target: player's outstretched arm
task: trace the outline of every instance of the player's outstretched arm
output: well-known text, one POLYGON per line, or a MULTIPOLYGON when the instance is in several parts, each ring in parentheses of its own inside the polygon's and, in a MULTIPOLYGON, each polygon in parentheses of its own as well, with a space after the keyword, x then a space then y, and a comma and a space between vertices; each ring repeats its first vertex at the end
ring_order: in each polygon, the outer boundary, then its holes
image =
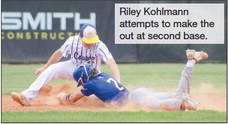
POLYGON ((57 95, 58 99, 59 100, 61 104, 65 105, 66 104, 71 104, 84 97, 85 95, 80 92, 79 93, 69 94, 64 93, 60 93, 57 95))
POLYGON ((75 102, 80 99, 84 97, 85 95, 80 92, 72 94, 71 94, 69 99, 70 101, 71 102, 75 102))
POLYGON ((116 61, 112 58, 111 58, 106 61, 106 65, 108 66, 112 73, 112 75, 119 83, 120 81, 120 73, 117 63, 116 65, 116 61))
POLYGON ((36 76, 38 76, 47 68, 52 64, 56 63, 57 62, 61 59, 63 55, 62 56, 62 51, 59 49, 55 51, 50 58, 46 64, 42 67, 37 69, 35 73, 36 76))

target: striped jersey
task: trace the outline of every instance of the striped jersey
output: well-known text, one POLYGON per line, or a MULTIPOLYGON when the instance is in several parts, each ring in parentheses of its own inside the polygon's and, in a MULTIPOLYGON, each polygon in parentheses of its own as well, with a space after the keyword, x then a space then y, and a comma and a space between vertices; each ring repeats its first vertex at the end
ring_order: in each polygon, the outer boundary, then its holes
POLYGON ((102 59, 105 63, 108 59, 113 58, 111 53, 109 51, 107 47, 103 42, 99 40, 98 42, 94 44, 93 48, 89 49, 87 49, 84 47, 83 46, 81 38, 80 39, 78 35, 77 36, 73 36, 69 37, 66 41, 61 47, 60 49, 61 49, 63 56, 64 57, 68 57, 70 54, 71 60, 74 64, 79 64, 85 62, 87 62, 92 65, 98 70, 102 69, 101 68, 101 63, 102 59))

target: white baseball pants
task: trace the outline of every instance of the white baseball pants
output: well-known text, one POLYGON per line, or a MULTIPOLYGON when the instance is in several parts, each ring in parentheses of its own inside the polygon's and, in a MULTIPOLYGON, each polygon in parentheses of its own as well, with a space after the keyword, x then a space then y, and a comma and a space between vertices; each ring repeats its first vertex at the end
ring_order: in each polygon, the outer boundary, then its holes
POLYGON ((44 87, 50 82, 55 79, 73 80, 74 80, 73 75, 73 73, 76 67, 77 66, 70 61, 72 60, 67 60, 69 61, 59 62, 55 64, 50 65, 46 70, 41 73, 38 77, 30 86, 30 87, 22 92, 20 93, 22 94, 30 101, 32 99, 38 96, 39 94, 40 89, 44 87))
POLYGON ((139 105, 149 107, 154 110, 163 109, 164 105, 167 109, 167 107, 171 110, 180 110, 180 109, 182 102, 182 98, 181 100, 182 93, 190 93, 190 83, 191 77, 192 67, 188 67, 186 66, 182 72, 177 91, 176 93, 157 92, 155 92, 146 88, 139 88, 131 92, 130 93, 128 97, 128 102, 139 105))

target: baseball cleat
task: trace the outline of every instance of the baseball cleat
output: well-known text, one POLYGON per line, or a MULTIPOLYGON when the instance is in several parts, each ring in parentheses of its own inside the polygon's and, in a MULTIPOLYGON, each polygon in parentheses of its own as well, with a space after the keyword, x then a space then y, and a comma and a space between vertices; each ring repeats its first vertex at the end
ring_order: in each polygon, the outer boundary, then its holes
POLYGON ((194 58, 197 60, 198 63, 200 60, 207 59, 208 58, 208 54, 205 52, 203 51, 199 51, 201 52, 195 52, 194 58))
POLYGON ((196 51, 193 49, 187 49, 186 52, 187 59, 194 59, 198 62, 204 59, 207 59, 208 58, 208 54, 206 52, 202 51, 196 51))
POLYGON ((198 105, 200 105, 198 103, 193 101, 188 95, 183 93, 182 95, 182 99, 184 107, 189 110, 193 110, 194 111, 198 109, 198 105))
POLYGON ((57 97, 60 102, 60 103, 64 105, 65 104, 70 104, 71 103, 69 99, 70 98, 70 94, 63 93, 59 93, 57 96, 57 97))
POLYGON ((195 50, 193 49, 187 49, 186 52, 187 59, 189 59, 189 60, 194 58, 195 52, 195 50))
POLYGON ((23 106, 29 106, 30 104, 24 95, 14 92, 11 93, 11 98, 15 101, 23 106))

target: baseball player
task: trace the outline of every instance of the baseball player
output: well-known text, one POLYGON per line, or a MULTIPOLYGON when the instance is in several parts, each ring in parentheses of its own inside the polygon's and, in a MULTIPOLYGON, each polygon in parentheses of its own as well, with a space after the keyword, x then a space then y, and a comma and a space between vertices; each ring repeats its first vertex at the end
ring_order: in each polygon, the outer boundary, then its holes
POLYGON ((189 95, 190 91, 190 84, 192 68, 194 67, 195 63, 199 62, 200 60, 208 58, 207 53, 202 51, 198 52, 194 50, 186 50, 186 54, 188 61, 181 75, 181 80, 180 78, 178 89, 176 93, 156 92, 150 90, 146 88, 140 88, 133 91, 129 93, 127 89, 116 80, 109 75, 104 73, 99 73, 93 66, 86 64, 81 64, 75 71, 73 75, 75 80, 78 82, 78 86, 82 85, 81 92, 73 94, 59 93, 58 97, 61 103, 65 104, 66 103, 72 103, 77 101, 85 96, 89 96, 93 94, 101 100, 106 103, 114 103, 118 105, 121 105, 128 102, 138 105, 149 107, 155 110, 157 109, 170 110, 186 110, 184 109, 193 110, 197 110, 197 103, 190 99, 189 95))
POLYGON ((101 61, 103 60, 112 72, 113 76, 116 80, 120 81, 120 73, 117 65, 112 55, 109 51, 105 44, 100 40, 97 34, 96 30, 94 26, 90 24, 85 24, 80 28, 80 32, 79 35, 70 37, 66 41, 61 47, 61 48, 55 51, 50 58, 47 63, 43 67, 38 69, 35 73, 38 77, 37 78, 31 85, 28 89, 25 90, 20 93, 12 92, 11 95, 12 99, 20 104, 24 106, 30 105, 31 100, 39 95, 39 91, 44 87, 50 82, 55 79, 57 79, 74 80, 73 75, 73 73, 75 69, 78 64, 86 62, 92 65, 100 72, 101 66, 101 61), (71 58, 70 60, 61 62, 57 62, 63 57, 67 57, 70 56, 71 58))

